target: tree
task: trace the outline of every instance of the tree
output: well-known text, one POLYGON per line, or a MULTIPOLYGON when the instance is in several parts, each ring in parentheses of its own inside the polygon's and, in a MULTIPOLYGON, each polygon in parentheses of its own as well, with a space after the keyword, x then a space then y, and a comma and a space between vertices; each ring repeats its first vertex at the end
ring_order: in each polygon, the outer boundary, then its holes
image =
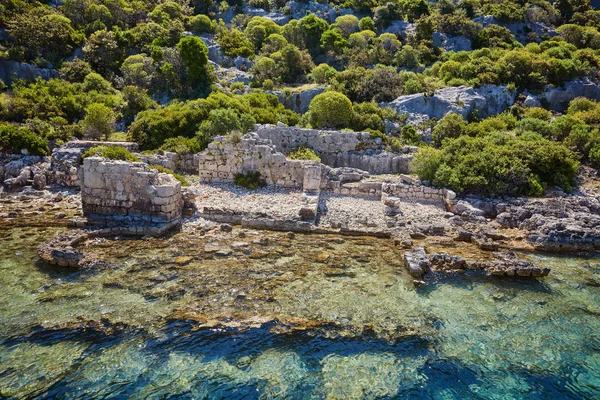
POLYGON ((83 48, 84 58, 95 70, 103 74, 110 72, 117 72, 119 67, 125 58, 125 52, 124 41, 121 36, 112 31, 108 31, 105 29, 94 33, 90 36, 83 48))
POLYGON ((189 36, 181 39, 176 47, 186 68, 188 78, 191 84, 195 86, 201 85, 205 87, 211 84, 212 78, 208 66, 208 48, 201 39, 197 37, 189 36))
POLYGON ((121 72, 123 76, 124 82, 127 85, 133 85, 138 86, 141 88, 149 89, 151 85, 156 69, 154 64, 152 58, 148 57, 144 53, 130 56, 126 59, 121 66, 121 72))
POLYGON ((216 30, 216 23, 211 20, 208 16, 201 14, 195 16, 190 19, 189 25, 192 32, 199 34, 206 33, 214 33, 216 30))
POLYGON ((424 0, 400 0, 398 4, 400 7, 401 13, 405 15, 407 20, 411 22, 415 21, 423 15, 429 14, 429 10, 427 2, 424 0))
POLYGON ((354 113, 352 103, 346 96, 338 92, 330 91, 317 95, 311 102, 309 108, 309 121, 312 126, 318 128, 347 128, 350 124, 354 113))
POLYGON ((302 38, 304 46, 308 51, 314 57, 320 54, 321 37, 329 28, 329 24, 325 21, 317 17, 313 14, 309 14, 298 21, 299 28, 302 38))
POLYGON ((314 66, 309 54, 306 51, 302 52, 295 46, 290 44, 286 46, 280 51, 272 54, 271 57, 277 64, 279 75, 284 82, 292 83, 297 81, 311 70, 314 66))
POLYGON ((462 135, 465 131, 467 123, 461 115, 455 113, 451 113, 441 118, 432 131, 432 144, 438 147, 442 145, 444 139, 449 138, 457 138, 462 135))
POLYGON ((60 70, 59 71, 61 78, 67 80, 71 82, 82 82, 86 76, 92 72, 91 66, 87 62, 82 60, 76 57, 72 62, 64 62, 60 70))
POLYGON ((316 83, 320 84, 324 84, 330 82, 335 76, 337 72, 335 69, 327 64, 323 63, 313 68, 310 74, 310 78, 316 83))
POLYGON ((13 46, 24 49, 24 56, 26 60, 32 60, 38 57, 42 57, 52 62, 57 61, 72 54, 73 50, 83 41, 84 36, 74 30, 69 19, 59 14, 54 13, 48 9, 43 7, 37 7, 26 13, 17 15, 12 19, 7 21, 6 28, 8 33, 13 40, 13 46))
POLYGON ((228 29, 223 27, 219 29, 216 40, 226 54, 232 57, 242 56, 243 57, 248 57, 254 54, 254 46, 244 34, 244 33, 237 29, 228 29))
POLYGON ((396 65, 407 68, 414 68, 419 65, 419 57, 420 55, 418 51, 409 45, 404 45, 401 50, 397 52, 395 59, 396 65))
POLYGON ((347 38, 351 34, 357 31, 359 27, 359 21, 357 17, 353 15, 349 14, 347 15, 339 16, 336 20, 334 26, 339 29, 343 36, 347 38))
POLYGON ((116 119, 115 113, 108 107, 100 103, 91 103, 86 109, 86 115, 82 123, 84 129, 84 133, 88 138, 97 139, 103 138, 106 140, 113 131, 115 125, 116 119))
POLYGON ((255 64, 251 67, 250 71, 253 75, 256 80, 260 82, 264 82, 264 80, 269 79, 274 80, 277 76, 277 66, 274 60, 268 57, 261 57, 256 60, 255 64))
POLYGON ((401 137, 403 142, 409 144, 418 144, 419 142, 419 135, 416 129, 413 125, 405 125, 401 130, 401 137))
POLYGON ((124 121, 127 126, 133 122, 138 113, 156 107, 157 103, 151 99, 146 90, 137 86, 125 86, 122 91, 124 103, 122 111, 124 121))
POLYGON ((257 17, 252 18, 246 27, 244 33, 253 44, 256 49, 261 49, 266 38, 273 34, 277 34, 280 33, 281 29, 277 24, 270 20, 266 18, 257 16, 257 17))
POLYGON ((393 67, 381 67, 370 71, 366 79, 364 79, 359 88, 359 100, 382 102, 388 102, 393 100, 402 94, 402 80, 400 76, 393 67))
POLYGON ((262 46, 261 51, 261 55, 269 55, 278 51, 279 51, 289 44, 285 37, 279 34, 272 34, 267 37, 262 46))
POLYGON ((156 6, 154 10, 147 15, 154 21, 158 23, 162 23, 169 20, 174 19, 180 19, 183 15, 183 11, 180 5, 175 2, 171 1, 167 1, 156 6))
POLYGON ((375 23, 371 17, 363 17, 359 22, 359 29, 362 31, 366 30, 375 31, 376 29, 375 23))
POLYGON ((324 32, 321 38, 321 47, 326 53, 341 54, 347 46, 347 42, 340 33, 334 30, 329 30, 324 32))

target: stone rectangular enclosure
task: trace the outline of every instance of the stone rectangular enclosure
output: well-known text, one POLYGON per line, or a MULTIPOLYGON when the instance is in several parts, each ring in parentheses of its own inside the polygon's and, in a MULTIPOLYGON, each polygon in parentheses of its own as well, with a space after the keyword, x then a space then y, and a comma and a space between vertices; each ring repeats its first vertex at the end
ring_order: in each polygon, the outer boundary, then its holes
POLYGON ((89 222, 93 224, 121 229, 123 234, 134 234, 157 235, 179 224, 181 220, 183 201, 180 182, 171 175, 162 173, 149 168, 147 164, 139 162, 132 163, 123 161, 113 161, 98 157, 89 157, 84 160, 81 190, 83 211, 89 222))

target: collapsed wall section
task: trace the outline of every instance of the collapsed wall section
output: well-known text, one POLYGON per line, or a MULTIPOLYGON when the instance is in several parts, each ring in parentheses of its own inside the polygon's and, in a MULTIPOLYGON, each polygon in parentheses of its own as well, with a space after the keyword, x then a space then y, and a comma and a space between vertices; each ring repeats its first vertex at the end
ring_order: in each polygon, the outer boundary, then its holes
POLYGON ((50 168, 53 173, 54 182, 61 185, 71 187, 81 187, 81 166, 83 154, 92 147, 103 146, 113 146, 122 147, 131 152, 138 152, 138 144, 133 142, 119 142, 97 141, 76 140, 68 142, 61 146, 54 149, 52 153, 52 159, 50 168))
POLYGON ((314 168, 320 168, 320 164, 316 161, 293 160, 287 159, 285 155, 278 151, 270 140, 261 139, 256 133, 249 133, 236 140, 224 137, 216 137, 204 152, 197 155, 201 182, 233 182, 235 174, 253 171, 258 171, 267 184, 272 184, 284 187, 303 188, 305 184, 305 169, 310 166, 310 176, 306 176, 306 184, 312 188, 320 186, 320 182, 313 182, 321 173, 315 173, 314 168))
POLYGON ((321 158, 322 163, 333 168, 339 168, 343 167, 360 169, 373 174, 386 174, 409 173, 412 154, 409 153, 417 149, 411 146, 405 146, 402 154, 385 151, 381 138, 373 138, 369 132, 334 131, 327 131, 275 125, 255 125, 256 133, 260 138, 271 141, 277 150, 284 154, 288 154, 296 148, 304 146, 313 149, 321 158))
POLYGON ((160 234, 180 223, 183 205, 183 197, 181 191, 181 183, 172 176, 149 168, 146 164, 138 162, 113 161, 98 157, 89 157, 84 160, 81 190, 83 212, 90 223, 103 226, 114 227, 125 230, 123 233, 151 235, 160 234))

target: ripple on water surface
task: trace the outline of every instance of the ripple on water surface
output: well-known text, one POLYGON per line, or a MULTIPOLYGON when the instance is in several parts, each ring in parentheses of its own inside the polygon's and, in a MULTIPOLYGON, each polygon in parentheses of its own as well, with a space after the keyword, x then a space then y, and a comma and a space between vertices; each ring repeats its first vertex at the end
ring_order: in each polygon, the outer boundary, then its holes
POLYGON ((542 280, 501 280, 466 274, 445 278, 421 288, 414 288, 401 265, 401 253, 386 240, 298 235, 293 239, 279 233, 250 233, 245 237, 195 237, 179 233, 166 240, 97 241, 88 248, 108 259, 108 265, 98 271, 72 271, 40 265, 34 253, 36 243, 55 233, 56 229, 20 228, 3 235, 0 256, 0 395, 11 398, 301 398, 425 398, 442 399, 599 398, 600 392, 600 264, 597 259, 531 255, 537 263, 553 268, 550 276, 542 280))

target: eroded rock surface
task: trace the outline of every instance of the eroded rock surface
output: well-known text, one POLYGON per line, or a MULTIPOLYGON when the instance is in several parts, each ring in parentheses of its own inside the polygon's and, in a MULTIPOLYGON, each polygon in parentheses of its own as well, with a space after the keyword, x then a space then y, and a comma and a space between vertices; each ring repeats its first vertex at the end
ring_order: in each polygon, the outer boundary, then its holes
POLYGON ((409 119, 440 119, 449 113, 457 113, 466 118, 471 114, 475 114, 479 117, 486 117, 498 114, 506 110, 516 101, 516 91, 509 89, 505 86, 493 85, 483 85, 477 89, 465 86, 453 87, 448 87, 437 90, 433 96, 422 93, 402 96, 387 104, 399 112, 408 114, 409 119))

